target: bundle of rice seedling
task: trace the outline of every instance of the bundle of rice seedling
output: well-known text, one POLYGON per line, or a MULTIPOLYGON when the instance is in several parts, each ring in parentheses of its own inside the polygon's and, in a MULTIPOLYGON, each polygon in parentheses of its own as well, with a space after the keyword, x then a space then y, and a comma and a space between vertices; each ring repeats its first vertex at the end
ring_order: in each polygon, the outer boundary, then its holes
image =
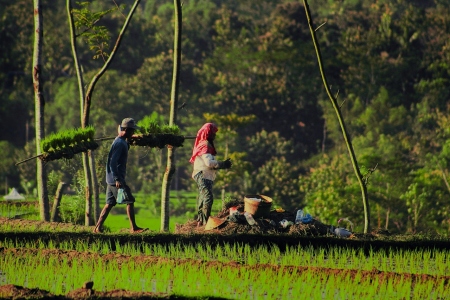
POLYGON ((145 117, 137 123, 140 128, 134 136, 130 140, 130 144, 134 146, 143 146, 153 148, 163 148, 167 145, 170 145, 174 147, 182 147, 184 142, 184 137, 180 135, 180 128, 176 125, 167 125, 167 124, 160 126, 155 115, 145 117))
POLYGON ((138 122, 138 126, 141 128, 138 130, 138 134, 146 135, 151 134, 157 134, 161 132, 161 129, 155 118, 150 116, 145 116, 142 120, 138 122))
POLYGON ((61 131, 50 135, 48 137, 41 141, 41 147, 43 154, 39 157, 44 161, 50 161, 62 158, 70 159, 74 157, 75 154, 88 151, 89 150, 95 150, 99 145, 94 141, 95 129, 91 126, 87 127, 61 131))
POLYGON ((178 135, 180 134, 180 130, 178 126, 176 125, 166 125, 168 124, 161 126, 161 133, 168 134, 178 135))

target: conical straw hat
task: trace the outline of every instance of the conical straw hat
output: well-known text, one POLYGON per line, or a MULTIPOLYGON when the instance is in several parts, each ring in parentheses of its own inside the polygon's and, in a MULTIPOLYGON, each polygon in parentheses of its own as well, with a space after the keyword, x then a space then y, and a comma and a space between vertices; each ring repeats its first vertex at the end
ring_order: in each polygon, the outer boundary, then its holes
POLYGON ((205 231, 210 230, 211 230, 218 227, 223 224, 226 220, 227 219, 222 219, 215 217, 209 217, 207 223, 205 227, 205 231))

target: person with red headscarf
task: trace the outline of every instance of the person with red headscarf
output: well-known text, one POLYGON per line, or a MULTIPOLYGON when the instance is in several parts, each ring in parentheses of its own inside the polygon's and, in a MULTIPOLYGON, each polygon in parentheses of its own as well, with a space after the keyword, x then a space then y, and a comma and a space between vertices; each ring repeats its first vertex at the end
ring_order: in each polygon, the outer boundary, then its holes
POLYGON ((198 188, 197 209, 198 207, 197 226, 202 226, 206 224, 210 215, 213 202, 212 186, 216 175, 216 170, 221 169, 230 169, 232 165, 230 158, 224 161, 218 161, 215 159, 216 151, 214 145, 214 141, 218 128, 214 123, 206 123, 198 131, 190 161, 193 165, 193 169, 192 178, 197 182, 198 188))

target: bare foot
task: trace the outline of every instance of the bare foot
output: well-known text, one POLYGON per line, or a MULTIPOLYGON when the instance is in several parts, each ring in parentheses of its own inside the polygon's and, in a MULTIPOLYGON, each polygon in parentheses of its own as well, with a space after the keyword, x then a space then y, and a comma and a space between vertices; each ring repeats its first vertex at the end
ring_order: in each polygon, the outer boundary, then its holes
POLYGON ((142 228, 136 227, 138 228, 132 229, 131 228, 130 233, 142 233, 149 230, 147 229, 149 228, 142 228))

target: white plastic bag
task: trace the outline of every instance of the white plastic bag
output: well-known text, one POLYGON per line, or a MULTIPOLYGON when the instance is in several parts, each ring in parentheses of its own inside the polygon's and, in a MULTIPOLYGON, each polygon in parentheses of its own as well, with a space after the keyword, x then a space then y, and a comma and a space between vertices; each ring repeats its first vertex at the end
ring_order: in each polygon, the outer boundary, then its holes
POLYGON ((124 199, 125 199, 124 191, 123 188, 119 188, 118 190, 117 197, 117 203, 122 204, 124 199))

